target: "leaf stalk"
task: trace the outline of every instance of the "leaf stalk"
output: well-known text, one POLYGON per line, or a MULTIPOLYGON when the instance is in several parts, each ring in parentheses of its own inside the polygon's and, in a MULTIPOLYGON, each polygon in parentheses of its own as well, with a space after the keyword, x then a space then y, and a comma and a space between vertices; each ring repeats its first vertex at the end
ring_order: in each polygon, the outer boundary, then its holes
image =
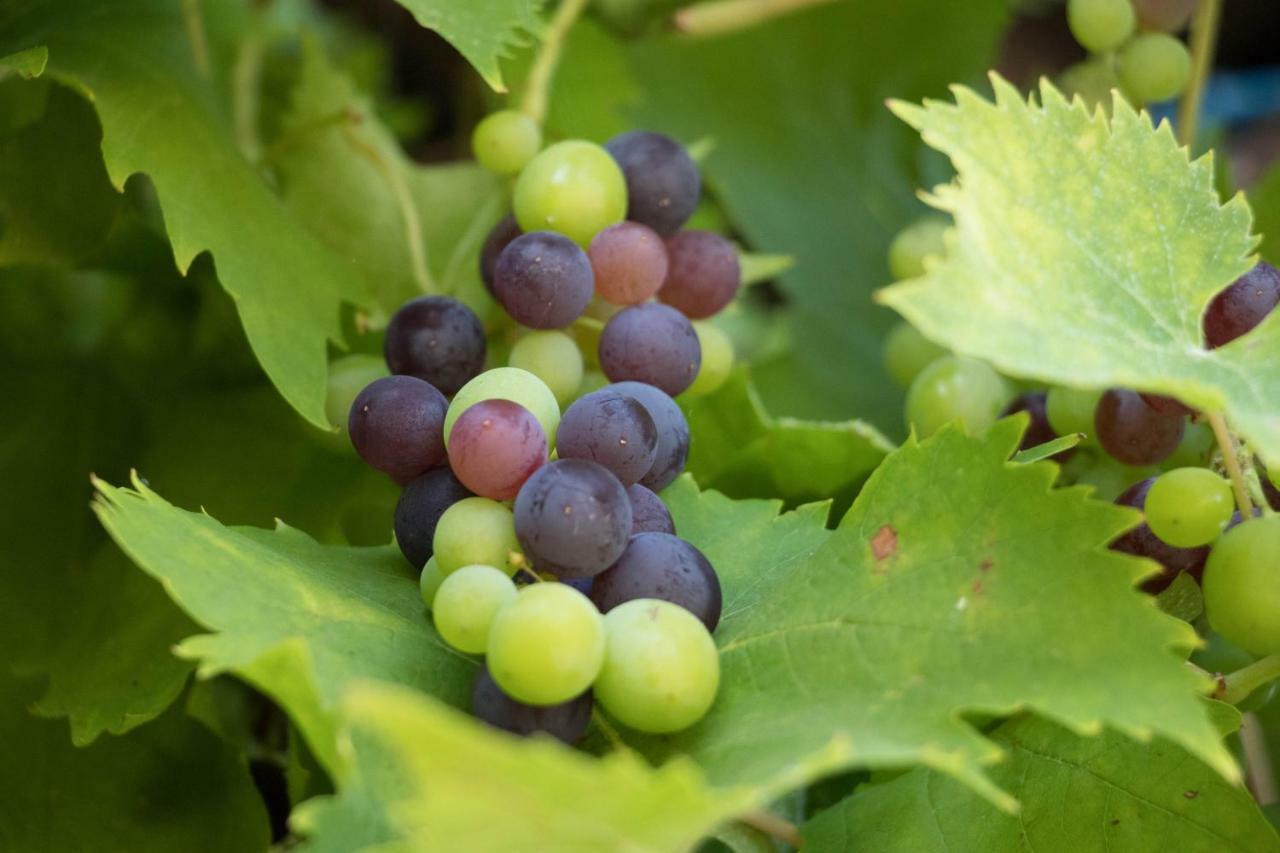
POLYGON ((552 82, 569 31, 586 6, 589 0, 564 0, 551 20, 527 78, 520 109, 540 126, 545 122, 552 82))
POLYGON ((674 13, 671 20, 672 28, 683 35, 695 37, 715 36, 747 28, 777 17, 810 8, 831 3, 836 0, 719 0, 685 7, 674 13))
POLYGON ((1178 135, 1181 143, 1189 147, 1193 146, 1196 138, 1206 85, 1213 65, 1221 18, 1222 0, 1200 0, 1191 27, 1192 78, 1180 101, 1178 113, 1178 135))

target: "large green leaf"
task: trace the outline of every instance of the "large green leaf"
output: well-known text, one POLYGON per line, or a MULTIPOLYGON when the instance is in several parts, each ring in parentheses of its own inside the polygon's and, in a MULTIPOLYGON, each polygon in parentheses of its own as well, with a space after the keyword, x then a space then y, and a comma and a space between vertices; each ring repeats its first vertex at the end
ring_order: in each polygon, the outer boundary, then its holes
POLYGON ((1215 192, 1210 158, 1190 162, 1167 125, 1153 131, 1148 119, 1118 101, 1112 119, 1068 102, 1046 82, 1041 88, 1042 107, 1029 102, 997 77, 994 105, 966 89, 956 89, 956 103, 927 102, 924 108, 899 104, 896 109, 933 146, 949 154, 958 170, 958 182, 936 189, 933 203, 955 215, 957 227, 946 258, 923 277, 885 289, 880 299, 906 315, 925 335, 957 351, 984 358, 1013 375, 1084 387, 1122 386, 1173 395, 1198 408, 1226 412, 1234 425, 1264 454, 1280 455, 1280 315, 1273 316, 1254 332, 1211 353, 1204 350, 1200 318, 1213 295, 1251 267, 1250 210, 1241 195, 1222 206, 1215 192))
POLYGON ((440 33, 472 64, 490 86, 499 91, 505 91, 499 61, 515 48, 527 44, 527 34, 541 32, 542 25, 539 13, 545 0, 396 0, 409 10, 420 24, 440 33))
POLYGON ((163 0, 141 0, 122 15, 116 7, 91 0, 5 0, 0 3, 0 53, 46 45, 50 59, 45 73, 80 88, 93 102, 103 127, 102 149, 110 179, 119 188, 132 173, 145 172, 154 183, 177 264, 184 272, 200 252, 211 251, 222 285, 233 296, 253 350, 284 397, 310 421, 325 426, 326 343, 340 340, 338 311, 341 300, 359 300, 361 283, 290 214, 237 151, 216 83, 198 71, 181 17, 181 4, 163 0))
POLYGON ((1273 851, 1280 848, 1280 840, 1247 791, 1232 785, 1178 747, 1161 738, 1144 745, 1107 731, 1097 738, 1084 738, 1043 720, 1025 716, 1002 725, 991 737, 1008 751, 1009 759, 991 771, 995 781, 1014 792, 1023 804, 1019 814, 998 814, 966 787, 923 767, 883 784, 867 786, 804 826, 803 833, 811 849, 913 853, 933 849, 995 853, 1006 851, 1146 851, 1175 850, 1181 853, 1219 853, 1223 851, 1273 851))
POLYGON ((495 731, 428 698, 397 687, 366 683, 352 690, 343 704, 349 766, 342 775, 339 796, 311 801, 295 815, 294 826, 313 839, 308 849, 341 853, 375 846, 379 849, 496 851, 501 850, 584 850, 687 851, 724 821, 762 801, 764 792, 741 788, 718 791, 707 786, 696 766, 680 758, 655 771, 626 751, 600 759, 580 754, 548 738, 522 740, 495 731))
POLYGON ((974 440, 951 428, 921 444, 909 443, 882 462, 834 534, 820 529, 826 508, 819 504, 773 519, 776 503, 730 501, 710 491, 696 496, 679 484, 668 492, 678 531, 704 550, 724 584, 724 616, 716 634, 722 662, 721 691, 708 717, 687 732, 643 744, 652 755, 688 752, 719 784, 760 780, 834 741, 844 749, 832 765, 899 766, 918 762, 953 776, 1006 806, 1011 800, 986 777, 983 766, 999 758, 1001 750, 958 717, 966 711, 1003 712, 1028 707, 1082 732, 1095 734, 1106 726, 1140 738, 1156 733, 1179 743, 1230 779, 1239 776, 1195 695, 1207 687, 1172 650, 1196 643, 1191 627, 1159 612, 1132 584, 1154 566, 1107 550, 1104 545, 1134 521, 1133 512, 1090 499, 1083 489, 1051 490, 1056 465, 1008 463, 1023 421, 1010 418, 974 440))

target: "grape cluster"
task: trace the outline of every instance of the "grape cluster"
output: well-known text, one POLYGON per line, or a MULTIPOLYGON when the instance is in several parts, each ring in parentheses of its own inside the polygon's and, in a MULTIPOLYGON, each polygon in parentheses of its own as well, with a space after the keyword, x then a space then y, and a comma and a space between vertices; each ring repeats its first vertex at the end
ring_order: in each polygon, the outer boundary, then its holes
POLYGON ((732 361, 732 348, 711 336, 715 367, 710 380, 696 325, 732 302, 741 284, 736 250, 724 237, 682 228, 700 197, 699 171, 683 148, 665 136, 644 132, 626 133, 603 147, 576 140, 542 149, 536 126, 517 113, 502 112, 484 119, 473 140, 477 159, 496 172, 515 175, 513 213, 494 227, 480 255, 481 273, 493 296, 515 322, 530 330, 513 345, 508 365, 484 369, 489 355, 485 330, 473 310, 453 298, 426 295, 401 306, 387 325, 384 353, 391 375, 370 375, 371 366, 343 368, 343 386, 371 377, 350 406, 347 431, 360 457, 404 487, 395 512, 396 542, 420 575, 420 590, 439 636, 457 651, 486 658, 473 689, 473 713, 495 726, 517 733, 545 732, 570 744, 583 737, 596 702, 618 721, 636 730, 663 734, 692 726, 709 710, 718 689, 720 659, 711 637, 721 616, 721 587, 713 566, 695 546, 677 536, 672 517, 658 493, 684 470, 691 441, 687 421, 672 396, 723 380, 732 361), (594 304, 612 306, 598 341, 598 361, 610 383, 584 393, 583 357, 574 338, 562 332, 594 304))
POLYGON ((1196 0, 1069 0, 1067 7, 1068 23, 1076 41, 1092 54, 1090 58, 1064 72, 1059 83, 1070 93, 1080 95, 1091 103, 1108 103, 1111 89, 1119 89, 1130 102, 1138 106, 1167 100, 1180 94, 1190 82, 1192 62, 1187 46, 1174 35, 1183 30, 1195 9, 1196 0))

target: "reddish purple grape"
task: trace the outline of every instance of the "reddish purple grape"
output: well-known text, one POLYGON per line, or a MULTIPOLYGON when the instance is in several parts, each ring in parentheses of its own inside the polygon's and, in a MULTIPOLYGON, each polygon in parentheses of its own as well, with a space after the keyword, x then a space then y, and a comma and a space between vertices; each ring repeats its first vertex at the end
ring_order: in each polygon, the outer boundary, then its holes
POLYGON ((391 373, 413 376, 429 382, 445 394, 452 394, 481 372, 485 362, 486 345, 483 327, 474 312, 458 300, 442 296, 423 296, 407 302, 392 316, 386 331, 384 354, 391 373))
POLYGON ((509 243, 524 233, 519 227, 513 214, 508 214, 494 226, 486 238, 481 250, 479 262, 481 278, 488 293, 496 299, 493 287, 494 273, 498 258, 509 243))
POLYGON ((690 430, 683 412, 671 397, 656 387, 640 382, 617 382, 607 387, 632 397, 642 404, 653 419, 658 431, 658 445, 655 461, 649 472, 640 480, 640 484, 656 492, 661 491, 683 472, 688 457, 690 442, 690 430))
POLYGON ((666 247, 661 237, 649 227, 635 222, 622 222, 601 231, 591 242, 588 253, 593 270, 595 291, 603 300, 616 305, 630 305, 642 303, 655 295, 666 280, 669 267, 666 247))
POLYGON ((1125 389, 1110 389, 1102 397, 1095 412, 1095 429, 1098 440, 1109 454, 1122 463, 1133 466, 1146 466, 1158 464, 1173 453, 1180 443, 1185 427, 1185 418, 1162 415, 1146 403, 1138 393, 1125 389))
POLYGON ((545 433, 535 416, 523 406, 505 399, 492 399, 479 402, 466 409, 454 423, 449 437, 448 455, 451 468, 463 485, 480 496, 500 501, 514 499, 524 483, 547 459, 548 445, 545 433))
POLYGON ((688 610, 700 619, 711 632, 716 628, 721 614, 722 596, 719 580, 710 563, 697 548, 673 535, 662 533, 643 533, 631 537, 626 549, 614 565, 594 579, 590 596, 603 614, 628 601, 644 598, 654 598, 671 602, 688 610))
POLYGON ((524 234, 511 241, 499 256, 495 269, 493 290, 497 299, 511 317, 524 326, 536 329, 557 329, 566 327, 581 315, 590 301, 594 288, 593 272, 587 255, 576 243, 561 234, 545 231, 537 231, 524 234))
POLYGON ((473 495, 454 475, 447 467, 442 466, 428 471, 410 482, 403 490, 397 503, 394 515, 394 526, 396 542, 409 563, 420 571, 432 556, 435 529, 441 516, 452 504, 473 495))
POLYGON ((1140 395, 1147 404, 1161 414, 1171 417, 1180 417, 1193 414, 1194 410, 1175 398, 1157 394, 1141 393, 1140 395))
POLYGON ((604 388, 581 397, 566 410, 558 427, 557 448, 559 457, 588 459, 607 467, 625 486, 635 483, 651 469, 656 458, 658 437, 656 425, 645 407, 632 397, 610 388, 604 388))
MULTIPOLYGON (((1160 564, 1163 572, 1145 581, 1142 588, 1151 593, 1157 593, 1170 585, 1180 572, 1189 572, 1198 582, 1203 571, 1209 552, 1209 546, 1186 549, 1169 545, 1155 535, 1145 521, 1112 542, 1111 549, 1136 556, 1149 558, 1160 564)), ((1116 504, 1143 510, 1147 494, 1157 478, 1151 477, 1132 485, 1115 500, 1116 504)))
POLYGON ((741 285, 741 272, 737 251, 731 242, 719 235, 708 231, 690 230, 680 232, 669 238, 666 245, 669 259, 669 270, 658 296, 660 301, 674 307, 691 319, 704 319, 717 313, 733 301, 741 285))
POLYGON ((517 538, 538 571, 549 572, 562 579, 589 577, 599 574, 615 562, 625 549, 632 525, 631 506, 624 487, 609 470, 594 462, 578 459, 559 459, 543 466, 534 473, 520 490, 513 508, 517 538))
POLYGON ((666 533, 674 535, 676 531, 673 519, 666 505, 658 495, 645 486, 637 483, 627 487, 627 493, 631 503, 633 520, 632 535, 648 532, 666 533))
POLYGON ((599 339, 598 354, 602 370, 611 381, 637 381, 653 385, 673 397, 687 389, 696 378, 701 362, 701 348, 696 332, 687 318, 677 310, 662 304, 647 303, 622 309, 608 321, 599 339))
POLYGON ((669 137, 659 133, 636 130, 616 136, 604 146, 622 170, 626 181, 628 197, 627 219, 644 224, 663 236, 675 233, 691 216, 699 200, 701 184, 697 166, 682 145, 669 137))
POLYGON ((590 722, 594 699, 590 690, 567 702, 548 706, 533 706, 522 703, 506 695, 492 678, 487 669, 482 669, 474 682, 472 694, 472 714, 493 727, 523 736, 545 733, 570 746, 577 744, 583 737, 590 722))
POLYGON ((414 377, 396 375, 375 380, 356 397, 349 414, 348 430, 353 446, 364 461, 372 467, 389 475, 401 486, 444 461, 445 453, 442 432, 448 401, 432 384, 414 377))
POLYGON ((1280 270, 1265 262, 1259 262, 1254 268, 1215 296, 1204 315, 1203 326, 1206 344, 1211 349, 1218 348, 1244 335, 1259 325, 1280 302, 1280 270))

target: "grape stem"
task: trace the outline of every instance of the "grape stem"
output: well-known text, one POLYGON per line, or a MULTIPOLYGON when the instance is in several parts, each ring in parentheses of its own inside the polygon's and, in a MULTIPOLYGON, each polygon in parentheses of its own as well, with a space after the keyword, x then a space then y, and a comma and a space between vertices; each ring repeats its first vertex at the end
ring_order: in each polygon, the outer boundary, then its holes
POLYGON ((1264 729, 1256 714, 1247 712, 1243 717, 1239 735, 1244 756, 1247 786, 1260 806, 1267 806, 1280 801, 1280 789, 1278 789, 1264 729))
POLYGON ((671 19, 671 27, 684 35, 700 37, 718 35, 750 27, 776 17, 796 12, 808 8, 835 2, 835 0, 718 0, 682 8, 675 12, 671 19))
POLYGON ((200 0, 182 0, 181 8, 187 38, 191 51, 194 64, 200 76, 207 79, 211 74, 208 43, 200 4, 200 0))
POLYGON ((1222 0, 1200 0, 1190 29, 1191 37, 1192 73, 1191 80, 1180 101, 1178 113, 1178 132, 1180 143, 1191 148, 1196 139, 1205 89, 1213 64, 1221 16, 1222 0))
POLYGON ((592 712, 592 721, 610 743, 611 747, 614 751, 622 751, 629 752, 630 748, 625 742, 617 730, 597 708, 593 707, 592 712))
POLYGON ((759 809, 745 814, 737 818, 740 822, 767 834, 797 849, 803 846, 803 839, 797 825, 767 810, 759 809))
POLYGON ((540 126, 545 122, 552 81, 569 31, 587 4, 588 0, 564 0, 556 11, 543 37, 542 44, 529 71, 520 109, 540 126))
POLYGON ((1238 508, 1244 521, 1250 520, 1254 517, 1252 504, 1238 456, 1235 442, 1228 429, 1225 419, 1221 413, 1208 413, 1207 417, 1223 456, 1223 461, 1231 482, 1238 508))
POLYGON ((1215 698, 1233 704, 1239 703, 1260 687, 1272 681, 1280 678, 1280 654, 1273 654, 1262 658, 1249 665, 1227 675, 1219 677, 1215 698))

